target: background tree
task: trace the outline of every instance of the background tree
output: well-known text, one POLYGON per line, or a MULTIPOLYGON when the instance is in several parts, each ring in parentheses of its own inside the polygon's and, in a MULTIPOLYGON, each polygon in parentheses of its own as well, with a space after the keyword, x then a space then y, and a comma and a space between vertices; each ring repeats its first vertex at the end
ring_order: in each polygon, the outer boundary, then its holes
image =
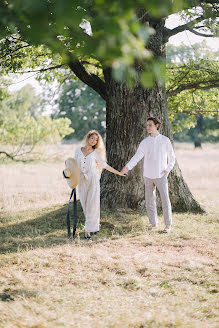
POLYGON ((169 116, 172 123, 173 132, 181 132, 181 136, 175 133, 174 136, 175 140, 193 141, 196 146, 201 146, 201 141, 217 141, 218 127, 216 123, 218 118, 219 89, 218 74, 219 67, 218 60, 218 51, 213 51, 208 48, 204 42, 197 44, 192 47, 182 45, 173 49, 172 45, 167 47, 167 58, 169 63, 167 66, 167 92, 168 98, 169 116), (213 126, 210 128, 210 123, 213 126))
POLYGON ((75 132, 66 136, 66 139, 75 138, 81 140, 86 134, 89 130, 94 129, 98 130, 103 137, 105 136, 106 113, 105 102, 92 88, 90 88, 82 82, 78 80, 69 80, 64 83, 62 88, 61 93, 56 102, 58 106, 58 108, 54 116, 57 118, 60 117, 68 117, 71 121, 71 126, 75 132))
POLYGON ((2 113, 3 113, 9 110, 16 112, 22 119, 22 117, 30 114, 31 116, 36 117, 40 112, 42 110, 40 104, 40 99, 41 98, 36 95, 35 90, 31 85, 26 85, 21 89, 15 92, 13 92, 7 97, 5 97, 1 105, 2 107, 2 113))
POLYGON ((201 59, 212 60, 218 60, 219 58, 219 51, 217 50, 213 50, 208 47, 207 44, 206 40, 203 40, 203 41, 199 43, 195 43, 191 46, 192 45, 186 45, 183 43, 178 46, 176 46, 170 43, 167 44, 166 51, 166 60, 167 64, 175 63, 184 64, 192 60, 197 62, 201 59))
MULTIPOLYGON (((69 70, 82 81, 97 92, 106 102, 106 123, 107 127, 106 138, 107 153, 109 164, 118 168, 122 167, 135 152, 139 143, 146 135, 145 123, 148 117, 154 115, 160 117, 163 123, 161 132, 172 139, 172 133, 168 115, 166 91, 162 78, 163 67, 162 63, 165 59, 165 45, 170 37, 186 30, 199 35, 212 36, 216 33, 217 2, 209 1, 163 1, 159 0, 146 2, 141 0, 120 2, 112 0, 109 5, 109 1, 65 1, 57 0, 52 2, 43 0, 23 1, 16 0, 8 6, 7 2, 1 4, 0 13, 3 18, 0 28, 3 39, 1 43, 3 61, 1 65, 3 69, 8 70, 21 71, 22 65, 33 68, 39 65, 44 67, 37 70, 45 73, 49 69, 65 69, 69 70), (182 10, 186 22, 173 29, 166 29, 165 20, 168 15, 182 10), (103 73, 90 71, 88 67, 98 69, 102 67, 103 73), (28 45, 37 46, 37 54, 30 49, 28 45), (43 63, 43 53, 47 56, 43 63)), ((127 206, 135 208, 144 203, 144 196, 141 166, 139 164, 126 179, 118 179, 104 172, 102 183, 102 202, 106 207, 119 206, 127 206)), ((190 192, 176 163, 175 167, 170 174, 170 194, 174 210, 183 211, 202 211, 190 192)))
MULTIPOLYGON (((196 121, 194 126, 189 128, 185 128, 180 132, 176 132, 174 135, 174 139, 181 142, 188 142, 192 141, 194 143, 195 147, 202 147, 202 142, 218 142, 219 140, 219 125, 218 116, 216 113, 214 116, 210 117, 204 117, 201 115, 196 114, 195 117, 196 121)), ((187 118, 186 114, 179 114, 177 117, 177 123, 181 124, 182 121, 187 120, 187 118)))
MULTIPOLYGON (((167 89, 171 91, 168 99, 169 117, 171 121, 175 140, 200 142, 202 137, 202 141, 216 141, 217 137, 214 130, 216 127, 215 123, 217 112, 217 104, 219 101, 219 96, 218 89, 214 88, 218 84, 217 77, 219 67, 217 61, 218 51, 214 51, 208 47, 204 40, 202 43, 191 46, 182 45, 175 47, 169 43, 167 47, 167 85, 167 89), (196 128, 197 120, 202 114, 203 120, 207 125, 202 134, 199 127, 196 128), (189 88, 189 80, 191 87, 186 90, 181 91, 180 85, 183 85, 183 90, 185 83, 189 88), (200 77, 205 80, 199 86, 200 77), (212 122, 212 129, 211 134, 209 128, 212 122), (206 139, 204 133, 210 133, 206 139), (212 83, 207 87, 208 80, 212 83), (212 81, 215 75, 216 82, 212 81), (211 62, 208 61, 211 57, 211 62), (204 90, 201 89, 204 85, 204 90)), ((58 117, 66 116, 72 121, 71 125, 75 130, 74 135, 67 135, 67 139, 74 137, 80 140, 90 128, 94 128, 100 131, 103 136, 105 132, 105 103, 99 95, 79 80, 67 80, 62 87, 60 96, 56 102, 58 107, 53 116, 58 117)))
POLYGON ((37 145, 44 143, 53 143, 61 140, 68 134, 73 132, 73 129, 69 127, 71 121, 67 118, 52 119, 50 116, 43 116, 40 112, 39 106, 40 102, 34 91, 34 88, 30 86, 26 86, 20 90, 9 94, 0 102, 0 155, 8 157, 14 160, 27 160, 27 155, 31 153, 37 145))

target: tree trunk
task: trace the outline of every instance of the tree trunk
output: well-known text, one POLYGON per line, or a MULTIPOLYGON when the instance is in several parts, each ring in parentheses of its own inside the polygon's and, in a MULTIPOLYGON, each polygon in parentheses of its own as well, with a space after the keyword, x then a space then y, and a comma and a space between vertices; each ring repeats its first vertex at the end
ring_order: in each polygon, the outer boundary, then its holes
MULTIPOLYGON (((125 165, 136 152, 139 144, 147 135, 146 125, 148 116, 156 116, 160 118, 162 122, 160 133, 168 136, 172 142, 173 137, 169 120, 165 86, 156 83, 154 87, 150 89, 145 89, 138 83, 132 88, 128 88, 125 84, 120 84, 114 81, 111 73, 111 69, 106 69, 104 72, 107 94, 106 103, 106 127, 107 125, 106 139, 107 159, 110 165, 119 170, 125 165)), ((110 173, 105 170, 102 177, 101 184, 101 203, 104 208, 116 208, 120 207, 137 209, 144 207, 144 202, 143 159, 134 169, 130 171, 127 177, 116 176, 110 173)), ((168 178, 169 182, 170 195, 173 211, 182 212, 186 211, 197 212, 203 212, 200 206, 193 197, 184 179, 177 163, 168 178)), ((152 26, 156 29, 156 34, 153 38, 150 43, 151 48, 157 56, 165 56, 165 44, 162 37, 164 22, 159 22, 156 26, 152 26)), ((139 64, 138 71, 142 69, 139 64)), ((158 207, 160 207, 160 202, 158 199, 158 207)))

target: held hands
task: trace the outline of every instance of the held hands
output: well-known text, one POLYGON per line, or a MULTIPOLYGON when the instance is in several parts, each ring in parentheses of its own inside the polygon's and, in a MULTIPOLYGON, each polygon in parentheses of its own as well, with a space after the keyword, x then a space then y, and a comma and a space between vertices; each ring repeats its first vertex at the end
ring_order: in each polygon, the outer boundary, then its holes
POLYGON ((125 168, 124 166, 120 173, 121 176, 126 176, 128 173, 128 169, 125 165, 125 168))
POLYGON ((117 173, 119 174, 117 175, 121 176, 125 176, 127 175, 121 172, 123 171, 117 173))
MULTIPOLYGON (((110 172, 120 176, 125 176, 126 175, 124 171, 123 172, 124 169, 120 172, 112 167, 108 165, 104 168, 110 172)), ((128 169, 127 170, 128 172, 128 169)))

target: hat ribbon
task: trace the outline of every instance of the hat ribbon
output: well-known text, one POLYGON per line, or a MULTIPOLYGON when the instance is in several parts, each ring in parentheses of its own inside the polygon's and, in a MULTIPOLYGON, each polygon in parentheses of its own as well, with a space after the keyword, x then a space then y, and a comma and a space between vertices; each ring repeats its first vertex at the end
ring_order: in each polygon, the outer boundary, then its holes
POLYGON ((66 176, 64 172, 64 171, 63 169, 63 174, 64 178, 68 179, 70 178, 66 176))
POLYGON ((73 208, 73 238, 74 238, 76 230, 77 224, 77 210, 76 193, 76 188, 74 188, 71 193, 68 206, 67 215, 67 227, 68 235, 69 239, 71 237, 70 220, 70 202, 73 195, 74 195, 73 208))

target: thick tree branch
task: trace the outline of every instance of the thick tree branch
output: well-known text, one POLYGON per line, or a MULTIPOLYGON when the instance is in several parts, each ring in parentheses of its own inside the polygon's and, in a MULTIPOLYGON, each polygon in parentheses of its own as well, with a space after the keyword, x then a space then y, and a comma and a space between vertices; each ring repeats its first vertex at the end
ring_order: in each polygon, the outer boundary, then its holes
POLYGON ((197 31, 194 29, 188 27, 187 30, 196 35, 204 37, 213 37, 217 36, 213 34, 208 34, 202 33, 198 31, 197 31))
POLYGON ((69 67, 76 76, 82 81, 94 90, 105 100, 106 100, 106 91, 105 82, 96 75, 94 74, 89 74, 85 69, 83 65, 79 61, 75 60, 76 61, 70 60, 68 64, 69 67))
MULTIPOLYGON (((190 30, 190 32, 194 33, 195 24, 196 24, 205 20, 204 16, 202 15, 191 21, 185 24, 177 26, 176 28, 171 29, 165 28, 164 36, 166 41, 172 36, 173 36, 181 32, 188 30, 190 30)), ((203 36, 211 37, 215 36, 213 35, 203 34, 199 32, 195 31, 195 34, 203 36), (199 33, 201 34, 196 34, 199 33)), ((199 26, 196 27, 199 28, 199 26)))
POLYGON ((178 86, 175 90, 169 91, 167 90, 167 97, 174 96, 185 90, 197 89, 202 90, 207 90, 213 88, 219 87, 219 79, 213 79, 215 80, 211 80, 205 81, 206 80, 194 82, 188 83, 184 83, 178 86))
POLYGON ((179 84, 180 82, 181 81, 189 74, 190 70, 188 67, 184 74, 180 77, 180 80, 179 79, 175 79, 174 83, 175 81, 175 83, 167 89, 167 95, 169 92, 169 94, 173 91, 171 90, 175 90, 175 89, 179 84))

